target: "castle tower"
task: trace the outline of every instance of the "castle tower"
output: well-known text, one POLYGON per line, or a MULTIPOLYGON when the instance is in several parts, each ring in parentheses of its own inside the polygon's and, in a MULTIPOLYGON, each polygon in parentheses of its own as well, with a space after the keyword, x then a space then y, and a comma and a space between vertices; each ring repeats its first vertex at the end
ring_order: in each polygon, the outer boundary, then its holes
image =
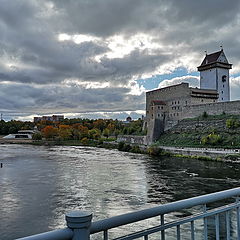
POLYGON ((222 49, 222 50, 211 54, 206 54, 206 55, 203 61, 199 67, 198 66, 198 70, 200 73, 200 88, 203 89, 212 89, 217 90, 217 91, 219 95, 218 102, 230 101, 230 96, 229 75, 229 69, 231 69, 233 64, 229 64, 228 61, 222 49))

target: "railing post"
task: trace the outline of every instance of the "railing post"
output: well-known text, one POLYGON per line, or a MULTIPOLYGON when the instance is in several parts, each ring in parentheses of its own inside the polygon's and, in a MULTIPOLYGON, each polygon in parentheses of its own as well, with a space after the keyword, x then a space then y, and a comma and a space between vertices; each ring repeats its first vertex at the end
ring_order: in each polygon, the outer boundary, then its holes
POLYGON ((72 240, 89 240, 90 238, 90 229, 92 217, 92 213, 81 211, 72 211, 74 212, 67 213, 66 216, 67 226, 73 230, 74 234, 72 240))

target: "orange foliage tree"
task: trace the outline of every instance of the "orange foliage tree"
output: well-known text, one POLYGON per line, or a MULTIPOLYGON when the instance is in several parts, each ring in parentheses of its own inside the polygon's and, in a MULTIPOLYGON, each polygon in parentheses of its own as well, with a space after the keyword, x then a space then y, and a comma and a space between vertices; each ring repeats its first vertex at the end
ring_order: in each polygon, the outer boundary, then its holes
POLYGON ((47 126, 43 128, 42 131, 43 136, 47 139, 53 138, 57 136, 58 134, 58 129, 53 127, 54 126, 47 126))

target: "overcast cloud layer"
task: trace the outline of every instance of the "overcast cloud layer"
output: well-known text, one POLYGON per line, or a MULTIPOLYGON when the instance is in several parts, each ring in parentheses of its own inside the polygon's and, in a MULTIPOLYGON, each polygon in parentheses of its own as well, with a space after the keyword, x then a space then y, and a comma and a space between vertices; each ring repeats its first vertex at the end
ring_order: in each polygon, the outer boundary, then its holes
POLYGON ((232 78, 232 99, 240 99, 240 50, 239 46, 240 36, 239 28, 240 24, 240 0, 210 0, 197 1, 187 0, 123 0, 119 1, 111 0, 57 0, 53 1, 35 0, 0 0, 0 101, 1 105, 0 110, 6 117, 14 115, 23 119, 28 116, 58 113, 64 113, 67 117, 84 116, 103 117, 124 117, 134 111, 136 117, 141 115, 145 107, 145 89, 137 83, 138 79, 147 79, 151 82, 151 76, 170 74, 180 68, 188 70, 186 76, 173 77, 162 81, 159 87, 183 81, 189 82, 194 86, 198 86, 198 78, 193 74, 204 56, 204 50, 211 52, 219 50, 219 46, 223 45, 229 61, 233 63, 232 78))

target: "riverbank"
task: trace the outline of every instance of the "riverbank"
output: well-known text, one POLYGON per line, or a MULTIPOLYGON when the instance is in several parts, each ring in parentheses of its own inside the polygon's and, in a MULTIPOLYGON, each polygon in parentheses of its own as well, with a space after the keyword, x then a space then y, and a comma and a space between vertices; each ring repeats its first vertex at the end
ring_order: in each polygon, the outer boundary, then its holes
POLYGON ((213 148, 200 148, 180 147, 162 146, 152 145, 150 146, 113 141, 109 142, 105 141, 89 141, 88 143, 84 144, 79 141, 75 140, 71 140, 67 141, 34 141, 30 144, 36 145, 40 145, 55 146, 53 145, 62 146, 88 146, 104 148, 111 149, 117 149, 121 151, 136 153, 147 154, 153 156, 173 156, 187 158, 192 158, 201 160, 210 161, 240 162, 240 149, 235 149, 213 148))
POLYGON ((240 149, 213 148, 187 147, 180 147, 156 145, 152 145, 148 146, 139 144, 135 144, 123 142, 109 141, 95 141, 97 140, 89 141, 84 144, 78 140, 67 140, 63 141, 45 140, 6 140, 0 139, 0 144, 26 144, 42 146, 88 146, 101 148, 112 149, 117 149, 120 151, 136 153, 147 154, 153 156, 168 156, 198 159, 200 160, 211 161, 240 162, 240 149))

